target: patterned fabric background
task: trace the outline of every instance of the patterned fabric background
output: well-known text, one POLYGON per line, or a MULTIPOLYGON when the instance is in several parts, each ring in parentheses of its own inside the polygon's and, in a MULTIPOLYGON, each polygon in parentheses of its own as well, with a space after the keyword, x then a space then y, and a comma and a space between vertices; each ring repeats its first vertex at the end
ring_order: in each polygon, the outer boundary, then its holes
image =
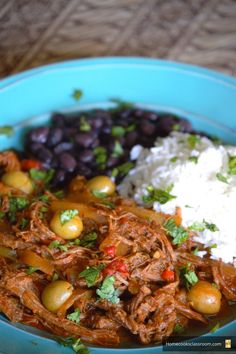
POLYGON ((236 75, 236 0, 89 0, 0 0, 0 77, 43 64, 74 58, 97 56, 126 55, 149 56, 170 59, 200 65, 219 70, 232 75, 236 75))

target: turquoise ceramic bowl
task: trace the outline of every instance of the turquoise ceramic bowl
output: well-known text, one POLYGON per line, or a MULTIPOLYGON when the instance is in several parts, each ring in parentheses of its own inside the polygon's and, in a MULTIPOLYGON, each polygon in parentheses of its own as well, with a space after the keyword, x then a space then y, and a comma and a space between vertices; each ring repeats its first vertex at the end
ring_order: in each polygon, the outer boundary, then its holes
MULTIPOLYGON (((16 133, 11 139, 0 135, 0 150, 14 146, 20 147, 21 141, 21 132, 23 127, 40 124, 46 121, 51 111, 83 109, 94 107, 106 107, 111 98, 118 98, 134 102, 138 105, 155 110, 173 112, 188 118, 196 129, 200 129, 217 136, 227 143, 236 144, 236 79, 212 71, 182 64, 151 59, 137 58, 97 58, 71 61, 37 68, 8 78, 0 82, 0 125, 15 125, 16 133), (75 88, 83 90, 83 96, 80 102, 76 103, 71 95, 75 88)), ((22 325, 13 325, 2 316, 0 322, 0 352, 7 354, 20 354, 27 352, 32 354, 59 353, 72 353, 71 349, 62 347, 54 341, 50 335, 22 325)), ((162 352, 162 346, 151 346, 145 347, 138 345, 131 348, 127 346, 115 349, 93 347, 90 352, 96 354, 126 353, 135 354, 148 353, 152 354, 162 352)), ((225 336, 235 335, 236 331, 236 313, 222 319, 221 327, 215 334, 225 336)))

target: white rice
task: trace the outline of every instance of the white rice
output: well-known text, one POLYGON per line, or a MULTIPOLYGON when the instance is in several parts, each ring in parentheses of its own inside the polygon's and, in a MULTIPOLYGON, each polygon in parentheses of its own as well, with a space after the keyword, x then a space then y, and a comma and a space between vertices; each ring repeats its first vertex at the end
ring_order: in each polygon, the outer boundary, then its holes
MULTIPOLYGON (((215 144, 206 137, 200 137, 193 150, 189 145, 189 134, 173 133, 171 137, 157 139, 155 147, 148 149, 138 146, 134 147, 131 152, 131 159, 137 159, 136 166, 123 181, 119 188, 121 195, 125 197, 133 197, 139 204, 143 205, 143 196, 148 194, 146 188, 151 185, 155 188, 166 190, 169 186, 174 185, 170 193, 177 197, 164 204, 157 202, 153 202, 153 210, 160 211, 171 214, 175 213, 176 207, 180 207, 182 211, 182 218, 184 227, 190 227, 193 223, 206 221, 206 222, 215 224, 219 230, 214 232, 207 229, 201 232, 197 232, 196 240, 202 243, 207 247, 211 247, 211 257, 214 259, 221 259, 225 262, 233 263, 236 267, 236 176, 228 175, 228 164, 229 156, 236 156, 236 147, 219 145, 215 144), (218 172, 227 178, 228 184, 221 181, 215 176, 218 172), (193 156, 197 157, 197 163, 188 159, 193 156), (174 162, 169 161, 174 157, 178 159, 174 162)), ((202 256, 207 252, 201 251, 198 256, 202 256)))

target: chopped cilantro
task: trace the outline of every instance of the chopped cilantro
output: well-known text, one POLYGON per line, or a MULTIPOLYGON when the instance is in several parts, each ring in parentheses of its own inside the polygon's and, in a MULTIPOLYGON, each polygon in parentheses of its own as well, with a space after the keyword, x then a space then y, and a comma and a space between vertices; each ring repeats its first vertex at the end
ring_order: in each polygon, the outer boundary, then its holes
POLYGON ((57 191, 53 193, 56 198, 61 199, 64 197, 64 191, 60 190, 58 191, 57 191))
POLYGON ((127 162, 123 164, 118 166, 112 170, 112 172, 111 176, 113 177, 117 177, 119 174, 123 176, 127 175, 132 168, 134 167, 134 163, 130 162, 127 162))
POLYGON ((116 98, 113 98, 109 100, 117 105, 117 109, 121 110, 126 109, 130 109, 134 107, 134 104, 130 102, 121 100, 121 99, 116 98))
POLYGON ((64 225, 72 219, 79 213, 77 209, 66 209, 68 210, 64 210, 60 212, 60 219, 61 225, 64 225))
POLYGON ((216 177, 217 179, 222 182, 228 184, 229 182, 228 183, 228 178, 223 175, 224 174, 218 173, 217 172, 216 177))
POLYGON ((0 211, 0 219, 3 219, 5 216, 5 212, 0 211))
POLYGON ((129 125, 126 129, 126 133, 128 133, 134 131, 136 128, 136 124, 133 124, 129 125))
POLYGON ((104 201, 101 202, 103 203, 100 203, 110 208, 111 209, 115 209, 115 204, 112 202, 108 200, 104 200, 104 201))
POLYGON ((210 284, 215 288, 218 289, 218 285, 217 284, 213 282, 213 283, 210 284))
POLYGON ((122 146, 119 141, 116 140, 114 144, 114 147, 112 155, 114 157, 118 157, 122 156, 124 151, 122 146))
POLYGON ((107 152, 106 148, 99 146, 93 149, 93 153, 95 157, 95 160, 100 169, 104 169, 106 165, 107 157, 107 152))
POLYGON ((180 277, 185 287, 188 289, 192 286, 196 284, 198 281, 199 280, 194 270, 191 270, 191 263, 188 263, 187 265, 180 268, 180 277))
POLYGON ((228 159, 228 173, 231 175, 236 175, 236 156, 230 156, 229 154, 228 159))
POLYGON ((220 328, 220 324, 221 323, 217 322, 214 327, 210 330, 210 333, 214 333, 220 328))
POLYGON ((48 185, 51 181, 55 173, 55 171, 54 169, 50 169, 46 171, 47 170, 42 170, 34 168, 33 168, 29 170, 29 173, 32 180, 36 182, 42 182, 46 185, 48 185))
POLYGON ((175 124, 172 126, 172 130, 175 131, 180 131, 181 127, 180 124, 175 124))
POLYGON ((107 197, 107 194, 103 192, 98 191, 100 190, 94 189, 93 188, 92 193, 96 198, 102 199, 107 197))
POLYGON ((30 275, 38 270, 38 268, 30 266, 29 266, 27 270, 26 271, 27 274, 30 275))
POLYGON ((173 163, 177 161, 179 159, 177 158, 179 157, 175 156, 171 158, 170 161, 170 162, 174 162, 173 163))
POLYGON ((54 272, 51 280, 54 281, 58 280, 59 278, 59 274, 56 272, 54 272))
POLYGON ((113 126, 111 131, 111 135, 115 137, 120 137, 124 136, 126 131, 124 127, 120 126, 113 126))
POLYGON ((191 230, 195 231, 202 232, 206 229, 207 229, 213 232, 219 231, 218 227, 214 224, 212 223, 208 223, 208 222, 204 220, 201 222, 195 222, 188 228, 191 230))
POLYGON ((79 324, 80 320, 80 309, 78 308, 76 309, 75 310, 75 311, 71 313, 68 316, 67 314, 67 319, 69 319, 71 321, 77 323, 75 324, 79 324))
POLYGON ((89 233, 83 236, 83 237, 80 241, 80 245, 87 248, 93 247, 95 245, 97 238, 97 233, 93 231, 89 233))
POLYGON ((207 229, 213 232, 219 231, 219 228, 213 223, 208 223, 207 221, 203 220, 203 222, 204 222, 207 229))
POLYGON ((198 157, 196 156, 191 156, 187 159, 190 161, 196 164, 198 163, 198 157))
POLYGON ((43 202, 44 203, 48 203, 49 201, 49 196, 45 194, 44 194, 40 196, 39 195, 38 200, 43 202))
POLYGON ((88 287, 90 287, 94 285, 99 276, 101 271, 104 267, 103 263, 96 267, 88 267, 83 271, 79 274, 79 278, 85 278, 86 283, 88 287))
POLYGON ((51 250, 55 248, 57 248, 64 252, 66 252, 68 249, 67 245, 63 245, 57 240, 52 241, 49 245, 48 248, 51 250))
POLYGON ((199 143, 200 140, 198 136, 193 134, 190 134, 188 137, 187 141, 190 149, 194 149, 197 143, 199 143))
POLYGON ((214 245, 213 243, 210 247, 209 245, 209 249, 213 249, 217 248, 217 244, 215 243, 214 245))
POLYGON ((75 89, 73 92, 72 97, 77 101, 79 101, 81 98, 83 94, 82 90, 78 89, 75 89))
POLYGON ((0 126, 0 135, 5 135, 9 137, 12 135, 13 135, 14 131, 14 128, 12 126, 6 125, 4 126, 0 126))
POLYGON ((169 191, 169 190, 156 189, 152 186, 148 186, 147 189, 148 195, 143 196, 142 198, 145 203, 152 203, 157 201, 158 202, 161 204, 164 204, 170 201, 171 200, 176 198, 176 196, 170 194, 169 191))
POLYGON ((23 218, 22 218, 20 222, 20 229, 23 230, 27 227, 29 223, 29 219, 23 218))
POLYGON ((193 255, 197 255, 197 254, 199 251, 198 247, 197 247, 191 252, 193 255))
POLYGON ((120 300, 118 296, 119 295, 118 291, 114 288, 115 277, 113 276, 107 276, 103 281, 100 287, 96 290, 96 294, 102 299, 106 299, 111 302, 115 304, 119 303, 120 300))
POLYGON ((88 354, 89 352, 87 347, 82 343, 80 338, 69 337, 65 338, 58 337, 57 339, 56 337, 57 342, 62 345, 66 347, 70 347, 78 354, 88 354))
POLYGON ((185 329, 181 324, 177 323, 174 328, 173 331, 174 334, 179 334, 183 333, 185 329))
POLYGON ((87 132, 91 130, 91 126, 87 120, 86 117, 82 116, 80 119, 80 131, 83 132, 87 132))
POLYGON ((7 215, 9 219, 10 223, 12 223, 16 222, 16 214, 18 211, 22 211, 24 209, 29 205, 29 201, 26 198, 22 197, 10 197, 9 200, 9 210, 7 214, 7 215))
POLYGON ((187 231, 181 226, 178 226, 176 225, 174 220, 172 219, 170 219, 165 222, 164 227, 166 230, 168 235, 170 235, 173 239, 172 243, 175 245, 180 245, 187 240, 189 236, 187 231))

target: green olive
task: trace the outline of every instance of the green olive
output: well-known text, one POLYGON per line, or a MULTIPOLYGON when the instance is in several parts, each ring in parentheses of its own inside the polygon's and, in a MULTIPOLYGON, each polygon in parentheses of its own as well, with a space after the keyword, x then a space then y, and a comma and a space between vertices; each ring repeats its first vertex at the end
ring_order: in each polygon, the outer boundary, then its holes
POLYGON ((21 171, 13 171, 5 173, 2 177, 2 181, 5 185, 18 189, 27 194, 30 194, 33 190, 33 185, 28 175, 25 173, 21 171))
POLYGON ((189 301, 191 306, 198 312, 203 314, 207 314, 209 315, 218 313, 220 309, 221 305, 221 298, 222 296, 220 291, 210 283, 206 281, 200 281, 194 285, 189 292, 187 296, 188 301, 189 301))
POLYGON ((110 196, 111 195, 115 192, 116 187, 115 184, 109 177, 105 176, 98 176, 91 179, 87 182, 87 186, 90 191, 97 191, 101 193, 103 193, 110 196))
POLYGON ((56 212, 52 218, 50 223, 50 227, 54 233, 66 240, 69 240, 77 238, 81 233, 83 230, 83 225, 82 221, 80 217, 76 215, 68 221, 66 223, 62 224, 60 216, 60 212, 56 212))
POLYGON ((49 311, 53 312, 57 312, 60 307, 65 303, 72 294, 73 290, 73 286, 68 282, 60 280, 58 280, 51 283, 45 287, 42 293, 41 298, 43 304, 49 311))

